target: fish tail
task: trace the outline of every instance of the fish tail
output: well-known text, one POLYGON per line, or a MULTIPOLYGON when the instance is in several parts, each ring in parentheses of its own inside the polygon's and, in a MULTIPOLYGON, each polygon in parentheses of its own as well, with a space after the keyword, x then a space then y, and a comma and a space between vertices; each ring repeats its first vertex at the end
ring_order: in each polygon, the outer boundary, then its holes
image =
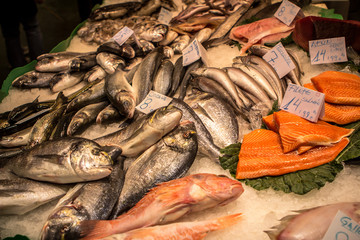
POLYGON ((112 225, 110 220, 86 220, 80 222, 80 229, 82 240, 86 240, 97 239, 108 236, 112 234, 113 234, 113 230, 112 225))
POLYGON ((240 221, 242 217, 241 218, 242 213, 238 213, 236 214, 229 215, 222 217, 218 218, 215 220, 218 224, 218 229, 223 229, 236 224, 240 221))

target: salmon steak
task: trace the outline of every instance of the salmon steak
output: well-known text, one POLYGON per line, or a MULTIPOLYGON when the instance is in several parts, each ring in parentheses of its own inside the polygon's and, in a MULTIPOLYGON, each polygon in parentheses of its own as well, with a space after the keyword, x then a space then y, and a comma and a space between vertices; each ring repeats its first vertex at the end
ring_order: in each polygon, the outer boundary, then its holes
POLYGON ((329 103, 351 105, 360 105, 360 77, 354 74, 347 73, 335 71, 326 71, 316 76, 311 78, 311 82, 312 82, 316 90, 325 94, 325 101, 329 103))
POLYGON ((243 141, 239 155, 239 159, 237 167, 236 176, 237 179, 241 179, 256 178, 264 176, 275 176, 319 166, 334 160, 339 153, 346 147, 349 142, 348 138, 341 139, 338 143, 333 144, 330 146, 322 146, 314 148, 300 155, 295 151, 288 153, 283 153, 280 136, 276 133, 270 130, 262 129, 257 129, 244 136, 243 141))
MULTIPOLYGON (((360 120, 360 106, 352 105, 345 105, 333 104, 325 102, 324 104, 325 108, 325 114, 321 119, 328 122, 331 122, 342 125, 354 122, 360 120)), ((304 87, 311 89, 316 91, 316 89, 312 83, 306 83, 308 84, 304 84, 304 87)))

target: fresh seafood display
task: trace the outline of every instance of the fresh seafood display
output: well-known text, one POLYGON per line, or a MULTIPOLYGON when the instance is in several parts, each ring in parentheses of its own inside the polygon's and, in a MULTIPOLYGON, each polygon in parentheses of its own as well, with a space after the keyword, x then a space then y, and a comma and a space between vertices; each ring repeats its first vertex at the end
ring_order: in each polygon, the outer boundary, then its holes
MULTIPOLYGON (((300 227, 312 214, 323 215, 322 211, 329 214, 320 232, 322 237, 337 210, 342 209, 357 221, 359 189, 352 187, 359 183, 358 163, 359 151, 359 73, 353 70, 356 60, 353 55, 347 63, 310 65, 308 55, 288 37, 302 19, 301 11, 289 27, 272 15, 258 19, 252 17, 263 16, 264 5, 276 9, 266 1, 240 0, 231 1, 217 0, 198 1, 114 0, 103 4, 92 12, 88 20, 81 24, 66 51, 42 54, 24 74, 14 77, 9 94, 0 105, 0 215, 0 239, 18 233, 22 226, 31 222, 32 231, 24 227, 23 233, 33 239, 117 239, 140 238, 163 239, 261 239, 286 239, 295 236, 308 236, 314 226, 300 227), (325 93, 325 114, 315 123, 280 109, 290 83, 325 93), (273 50, 268 43, 275 44, 281 40, 295 68, 280 78, 273 63, 264 60, 263 56, 273 50), (289 220, 287 225, 265 232, 292 209, 305 212, 289 220), (183 50, 192 48, 201 56, 191 62, 183 50), (125 26, 131 30, 128 39, 122 39, 120 32, 125 26), (170 22, 162 20, 165 9, 172 14, 170 22), (334 204, 309 210, 300 210, 327 204, 334 204), (151 105, 161 101, 163 105, 151 105)), ((305 1, 292 0, 302 7, 305 1)))

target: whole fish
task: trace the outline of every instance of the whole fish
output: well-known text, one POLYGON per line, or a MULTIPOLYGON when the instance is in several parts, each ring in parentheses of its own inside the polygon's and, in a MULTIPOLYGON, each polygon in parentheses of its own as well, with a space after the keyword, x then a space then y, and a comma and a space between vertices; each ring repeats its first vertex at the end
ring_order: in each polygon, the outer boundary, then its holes
POLYGON ((160 42, 164 39, 166 35, 168 30, 168 26, 164 24, 162 24, 157 21, 145 21, 147 22, 138 23, 142 25, 140 26, 136 25, 134 31, 136 35, 137 36, 141 39, 154 43, 160 42))
POLYGON ((144 117, 138 119, 132 123, 126 128, 102 137, 95 139, 94 141, 103 146, 114 146, 118 147, 122 149, 122 155, 128 157, 134 157, 140 155, 144 151, 155 143, 165 135, 177 126, 182 116, 181 110, 173 106, 169 105, 170 106, 158 109, 154 112, 144 116, 144 117))
POLYGON ((23 146, 27 145, 27 143, 28 143, 32 127, 29 127, 13 134, 6 136, 2 136, 0 142, 0 146, 3 147, 7 148, 23 146))
POLYGON ((210 133, 213 138, 215 144, 221 148, 229 145, 238 142, 239 138, 239 132, 238 125, 236 120, 236 116, 230 105, 213 95, 206 93, 197 94, 188 96, 185 101, 194 111, 199 117, 202 121, 210 133))
POLYGON ((104 52, 112 53, 124 58, 131 59, 135 57, 135 50, 128 44, 126 44, 126 43, 120 46, 117 42, 113 41, 108 41, 99 46, 97 50, 97 53, 104 52))
POLYGON ((91 68, 97 64, 96 59, 96 52, 91 52, 74 58, 69 62, 69 71, 82 71, 87 70, 91 68))
POLYGON ((172 81, 172 76, 174 68, 174 66, 171 61, 166 59, 167 60, 163 60, 154 78, 153 83, 153 90, 164 95, 167 95, 171 87, 172 81))
POLYGON ((168 94, 168 96, 172 97, 175 93, 177 90, 184 75, 186 71, 186 67, 183 66, 183 58, 181 55, 176 61, 174 65, 174 68, 172 78, 171 88, 168 94))
POLYGON ((99 102, 106 100, 105 85, 105 80, 102 80, 96 83, 85 91, 81 93, 71 101, 67 104, 66 110, 67 112, 76 111, 83 107, 87 106, 87 105, 99 102))
POLYGON ((126 120, 126 118, 125 117, 120 115, 117 109, 111 104, 110 104, 102 110, 97 116, 96 119, 96 123, 98 124, 102 124, 106 122, 117 120, 122 120, 122 119, 126 120))
POLYGON ((103 238, 105 240, 114 240, 137 239, 154 239, 163 240, 167 239, 180 240, 196 240, 203 239, 207 234, 207 233, 226 228, 233 225, 237 224, 241 219, 241 214, 234 214, 210 220, 199 221, 191 222, 182 222, 156 226, 152 227, 146 227, 137 229, 124 233, 120 234, 116 234, 103 238))
POLYGON ((236 181, 224 176, 218 176, 213 174, 203 173, 188 176, 159 184, 158 186, 152 189, 131 209, 114 220, 106 221, 85 221, 81 223, 81 228, 86 240, 101 238, 114 234, 126 232, 138 228, 160 224, 164 224, 175 220, 190 212, 196 212, 218 206, 223 206, 237 199, 244 191, 240 182, 236 181))
MULTIPOLYGON (((273 227, 270 231, 265 231, 271 239, 285 240, 296 239, 303 239, 314 240, 323 239, 324 236, 338 211, 342 212, 348 216, 354 221, 360 224, 360 216, 359 212, 360 208, 360 202, 341 202, 317 207, 305 210, 299 210, 299 214, 295 215, 287 216, 282 219, 280 225, 273 227)), ((348 229, 351 223, 348 223, 349 225, 343 223, 343 227, 348 229)), ((353 226, 354 230, 357 227, 353 226)))
POLYGON ((110 157, 99 145, 92 141, 87 139, 67 137, 54 140, 47 141, 37 145, 30 149, 22 152, 9 160, 6 166, 10 170, 17 175, 22 177, 26 177, 34 180, 58 183, 69 183, 89 181, 103 178, 109 175, 112 170, 112 161, 110 157))
POLYGON ((219 161, 218 159, 220 155, 220 148, 214 144, 213 138, 212 137, 210 133, 207 129, 204 124, 191 107, 183 101, 179 99, 173 98, 171 105, 173 105, 182 111, 183 117, 182 115, 181 121, 188 120, 194 122, 196 128, 198 143, 199 152, 200 152, 213 159, 217 162, 219 161))
POLYGON ((39 72, 34 70, 26 73, 18 77, 12 82, 12 86, 14 87, 21 88, 48 88, 50 85, 50 81, 55 74, 56 73, 39 72))
POLYGON ((192 5, 188 5, 187 8, 182 11, 176 16, 171 19, 171 23, 181 22, 185 20, 198 13, 207 11, 211 8, 207 5, 195 4, 190 4, 192 5))
POLYGON ((119 67, 123 68, 125 65, 125 61, 119 56, 111 53, 105 52, 101 52, 97 54, 96 59, 98 64, 109 74, 113 74, 115 71, 117 67, 119 67))
POLYGON ((4 169, 0 169, 0 215, 4 215, 11 214, 21 215, 26 213, 44 204, 61 197, 66 194, 66 188, 52 184, 35 181, 28 179, 19 177, 9 172, 4 169))
POLYGON ((126 172, 124 186, 112 214, 112 218, 115 218, 135 205, 146 193, 150 189, 159 183, 164 182, 184 176, 194 161, 197 151, 197 141, 195 128, 194 124, 189 121, 185 121, 155 144, 149 148, 136 159, 129 167, 126 172))
POLYGON ((35 70, 41 72, 58 72, 65 71, 69 70, 69 64, 72 59, 81 55, 83 55, 83 53, 75 52, 60 52, 56 53, 48 53, 41 55, 37 57, 37 61, 38 61, 35 66, 35 70))
MULTIPOLYGON (((194 38, 195 38, 201 43, 202 43, 209 39, 214 30, 210 28, 204 28, 202 29, 195 34, 194 38)), ((191 39, 190 42, 192 42, 191 39)))
POLYGON ((98 8, 91 13, 89 17, 90 20, 95 21, 101 20, 104 19, 113 19, 121 17, 130 12, 136 11, 137 9, 141 7, 141 1, 139 0, 131 0, 133 1, 129 1, 122 3, 108 5, 98 8))
POLYGON ((125 76, 125 72, 121 69, 117 68, 113 74, 108 75, 105 79, 105 92, 107 96, 111 103, 115 106, 119 113, 127 118, 132 118, 134 115, 136 104, 136 97, 135 92, 132 86, 130 85, 125 76))
POLYGON ((103 110, 108 104, 107 100, 102 102, 90 104, 82 108, 78 111, 75 114, 71 120, 71 121, 67 129, 67 133, 68 137, 73 135, 79 131, 84 129, 85 127, 91 123, 95 122, 97 116, 99 112, 103 110))
POLYGON ((140 64, 139 68, 137 70, 134 75, 132 82, 132 86, 134 90, 136 97, 136 105, 140 103, 146 96, 150 91, 152 87, 152 82, 155 74, 164 56, 163 52, 162 47, 159 47, 147 55, 140 64))
POLYGON ((122 169, 122 164, 119 163, 114 165, 114 168, 111 174, 107 177, 100 180, 78 184, 74 187, 60 200, 51 213, 43 226, 40 239, 43 240, 61 240, 80 239, 80 232, 79 225, 81 221, 88 220, 93 220, 108 219, 110 213, 120 194, 124 181, 124 173, 122 169))
POLYGON ((85 72, 74 72, 64 71, 66 72, 61 72, 54 75, 50 82, 50 90, 55 93, 55 92, 59 92, 71 87, 75 86, 78 83, 82 81, 85 74, 85 72))
POLYGON ((93 81, 104 79, 106 75, 106 71, 99 65, 96 65, 90 69, 84 76, 84 81, 91 82, 95 82, 93 81))

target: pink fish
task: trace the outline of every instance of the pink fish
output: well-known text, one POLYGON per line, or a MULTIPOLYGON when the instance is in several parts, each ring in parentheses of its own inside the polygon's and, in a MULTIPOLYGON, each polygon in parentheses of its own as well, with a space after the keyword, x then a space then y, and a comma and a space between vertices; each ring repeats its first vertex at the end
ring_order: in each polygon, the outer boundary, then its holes
POLYGON ((80 228, 84 239, 99 239, 111 235, 126 232, 138 228, 152 226, 158 224, 163 224, 174 221, 188 213, 199 211, 217 206, 222 206, 237 199, 244 191, 241 183, 222 175, 218 175, 203 173, 188 176, 159 184, 158 186, 152 189, 131 209, 114 220, 102 220, 84 221, 80 223, 80 228))
POLYGON ((241 218, 241 214, 234 214, 215 219, 196 222, 183 222, 164 225, 144 228, 136 229, 125 233, 112 235, 108 237, 104 238, 104 240, 133 240, 137 239, 158 240, 198 240, 202 239, 210 232, 225 228, 236 224, 241 218))

